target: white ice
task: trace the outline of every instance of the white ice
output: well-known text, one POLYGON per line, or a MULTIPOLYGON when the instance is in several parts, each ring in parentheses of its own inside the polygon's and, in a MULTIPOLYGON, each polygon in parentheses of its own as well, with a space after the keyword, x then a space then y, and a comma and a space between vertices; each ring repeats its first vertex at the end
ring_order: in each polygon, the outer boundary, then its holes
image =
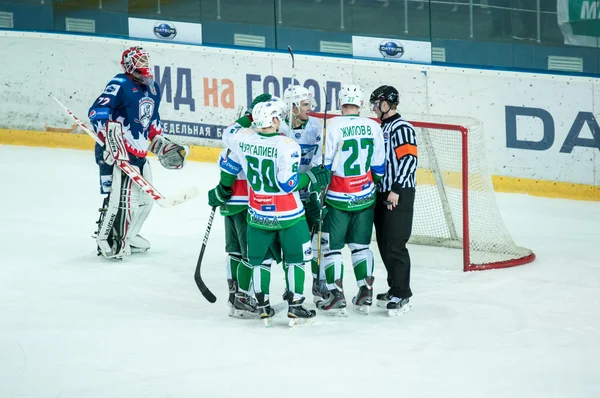
MULTIPOLYGON (((523 195, 497 195, 501 213, 517 244, 534 249, 538 257, 533 264, 504 270, 462 273, 459 250, 410 246, 413 262, 412 284, 414 291, 412 312, 392 319, 375 306, 367 318, 351 312, 347 319, 319 317, 314 325, 289 330, 284 313, 276 315, 273 326, 267 330, 260 321, 231 319, 227 316, 222 217, 216 217, 203 266, 203 277, 219 299, 212 305, 201 296, 192 277, 210 210, 206 202, 206 190, 216 184, 219 172, 214 164, 189 163, 182 171, 167 171, 152 158, 155 185, 167 195, 197 185, 203 193, 191 202, 166 210, 156 205, 141 233, 153 243, 150 253, 113 262, 96 257, 93 233, 101 200, 98 192, 97 169, 90 151, 0 146, 0 397, 122 398, 145 397, 207 398, 228 397, 486 397, 600 397, 600 204, 539 198, 523 195)), ((283 288, 282 269, 273 270, 273 301, 280 302, 283 288)), ((376 291, 384 291, 385 271, 376 253, 376 291)), ((357 291, 348 267, 346 282, 348 300, 357 291)))

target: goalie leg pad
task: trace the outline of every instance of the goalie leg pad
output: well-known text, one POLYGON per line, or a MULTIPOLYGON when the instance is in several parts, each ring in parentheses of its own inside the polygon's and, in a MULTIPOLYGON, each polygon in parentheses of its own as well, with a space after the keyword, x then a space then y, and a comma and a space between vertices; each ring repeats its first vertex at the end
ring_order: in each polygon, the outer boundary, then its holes
POLYGON ((131 194, 133 181, 123 174, 120 169, 114 168, 112 187, 117 189, 112 189, 105 211, 104 216, 99 226, 98 233, 96 238, 99 251, 105 258, 120 258, 129 253, 130 250, 127 243, 127 235, 130 230, 131 222, 131 194))
MULTIPOLYGON (((154 200, 148 195, 143 192, 140 187, 135 184, 133 184, 131 191, 131 224, 130 231, 128 235, 130 237, 128 242, 132 252, 135 253, 143 253, 150 249, 150 242, 138 234, 148 216, 154 204, 154 200)), ((152 183, 152 175, 150 163, 146 161, 142 166, 142 176, 150 183, 152 183)))

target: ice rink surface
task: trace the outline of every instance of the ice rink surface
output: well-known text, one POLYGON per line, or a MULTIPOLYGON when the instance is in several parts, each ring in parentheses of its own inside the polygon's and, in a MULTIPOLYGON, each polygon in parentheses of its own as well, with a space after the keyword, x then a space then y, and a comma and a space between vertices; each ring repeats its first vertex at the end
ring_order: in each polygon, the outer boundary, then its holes
MULTIPOLYGON (((200 197, 169 210, 155 206, 141 233, 153 244, 149 253, 113 262, 96 257, 92 235, 101 203, 93 154, 86 151, 0 146, 0 397, 62 398, 217 397, 461 397, 493 398, 516 397, 600 397, 600 204, 508 194, 497 194, 500 211, 516 243, 534 250, 538 259, 532 264, 504 270, 462 273, 460 250, 410 246, 413 262, 411 312, 393 319, 376 306, 367 317, 350 312, 348 319, 318 316, 314 325, 289 330, 284 312, 277 314, 269 330, 258 320, 240 320, 227 317, 223 220, 217 215, 203 264, 203 278, 219 299, 212 305, 201 296, 192 277, 210 211, 205 192, 218 182, 218 168, 211 164, 189 163, 180 171, 167 171, 152 157, 155 186, 167 196, 194 185, 202 191, 200 197)), ((277 266, 272 277, 272 303, 280 303, 284 286, 283 271, 277 266)), ((375 247, 375 292, 385 291, 385 271, 375 247)), ((349 301, 357 290, 352 272, 346 267, 346 297, 349 301)), ((307 301, 313 306, 307 278, 307 301)))

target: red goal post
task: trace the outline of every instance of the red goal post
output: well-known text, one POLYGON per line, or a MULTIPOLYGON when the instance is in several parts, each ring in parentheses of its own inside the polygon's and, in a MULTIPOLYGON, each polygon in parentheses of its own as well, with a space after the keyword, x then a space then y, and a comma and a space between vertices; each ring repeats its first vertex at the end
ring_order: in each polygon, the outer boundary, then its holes
MULTIPOLYGON (((535 254, 529 249, 517 246, 505 226, 497 206, 491 176, 488 169, 482 122, 472 118, 452 116, 421 115, 408 118, 416 130, 419 149, 419 165, 417 171, 417 184, 413 230, 410 243, 463 249, 463 270, 468 271, 504 268, 530 263, 535 259, 535 254)), ((313 113, 312 116, 323 119, 323 113, 313 113)), ((338 116, 327 114, 328 119, 338 116)))

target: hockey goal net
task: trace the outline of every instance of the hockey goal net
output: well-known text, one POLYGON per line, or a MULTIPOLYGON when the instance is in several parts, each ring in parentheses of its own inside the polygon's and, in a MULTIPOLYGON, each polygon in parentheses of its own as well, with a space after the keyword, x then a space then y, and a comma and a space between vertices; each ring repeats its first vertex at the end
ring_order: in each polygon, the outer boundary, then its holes
MULTIPOLYGON (((463 271, 483 270, 509 267, 532 262, 536 257, 530 249, 517 246, 505 226, 496 203, 495 194, 490 173, 487 164, 483 127, 481 122, 473 118, 450 116, 421 115, 407 118, 415 128, 419 150, 419 158, 413 227, 410 243, 463 249, 463 271)), ((327 115, 328 119, 337 115, 327 115)), ((323 114, 313 115, 322 118, 323 114)))

